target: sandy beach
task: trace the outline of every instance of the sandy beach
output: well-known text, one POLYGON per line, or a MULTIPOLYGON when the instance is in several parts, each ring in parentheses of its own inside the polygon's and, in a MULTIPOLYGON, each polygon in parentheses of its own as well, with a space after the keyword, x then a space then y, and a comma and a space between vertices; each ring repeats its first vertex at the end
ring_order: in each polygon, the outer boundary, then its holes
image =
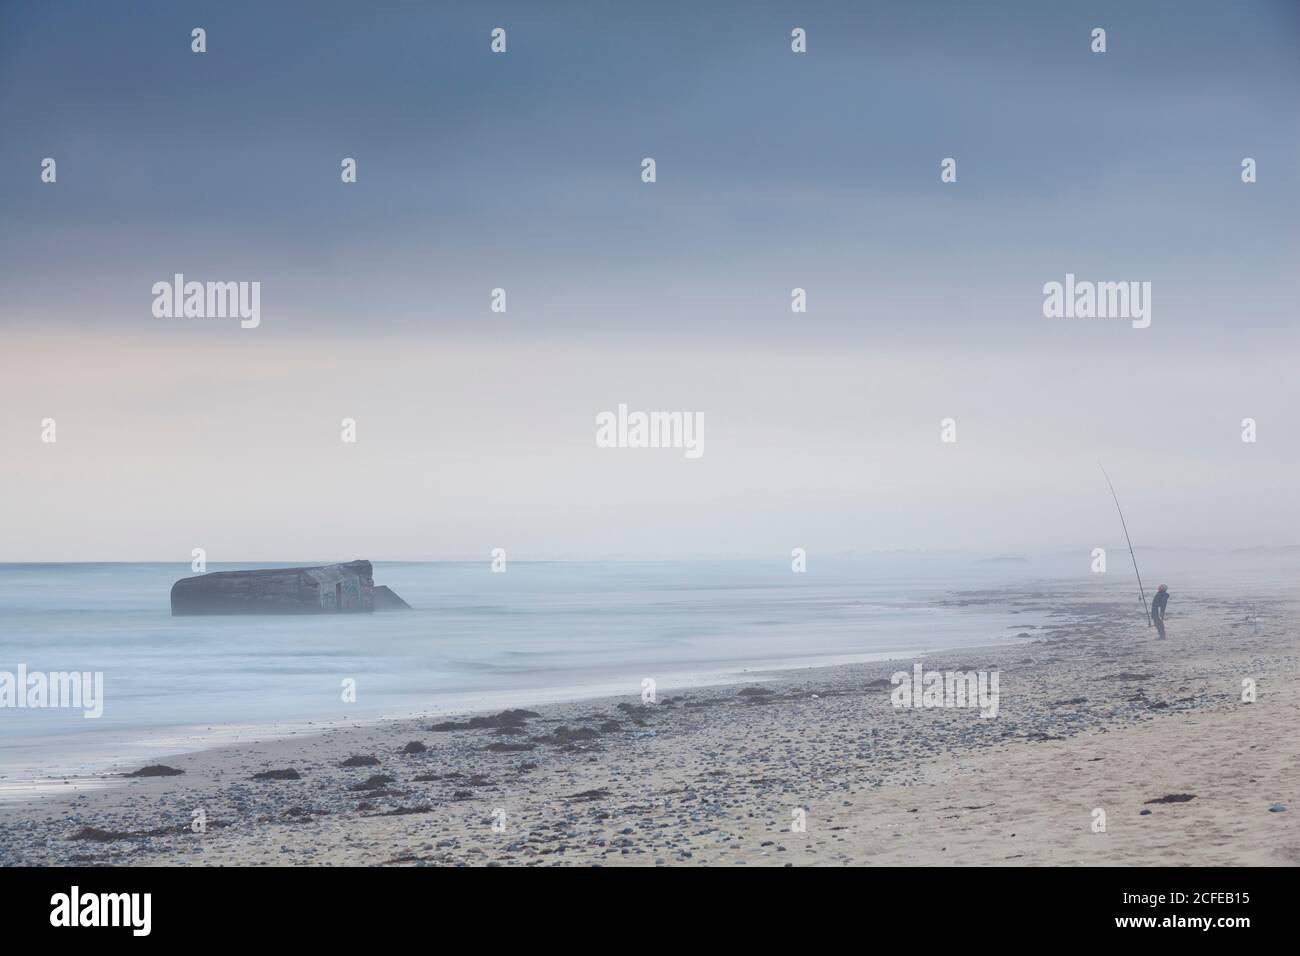
POLYGON ((389 722, 166 758, 163 764, 184 774, 124 779, 110 788, 0 806, 0 863, 7 865, 1002 865, 1293 865, 1300 861, 1300 748, 1293 733, 1298 712, 1296 630, 1300 603, 1180 599, 1165 642, 1157 642, 1130 602, 1102 603, 1077 591, 1042 589, 956 593, 952 603, 986 603, 1052 615, 1023 642, 924 659, 925 670, 998 672, 1000 705, 994 718, 968 707, 896 708, 890 674, 913 668, 910 660, 760 674, 754 682, 665 694, 646 704, 635 687, 625 696, 492 714, 389 722), (1246 679, 1254 681, 1256 701, 1241 700, 1246 679))

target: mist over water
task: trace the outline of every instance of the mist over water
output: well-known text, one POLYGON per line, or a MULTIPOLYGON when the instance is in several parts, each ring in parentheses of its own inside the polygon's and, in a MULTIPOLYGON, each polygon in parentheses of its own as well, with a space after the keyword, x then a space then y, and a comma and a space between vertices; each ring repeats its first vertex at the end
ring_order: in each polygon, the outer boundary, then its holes
MULTIPOLYGON (((510 562, 505 573, 492 573, 488 562, 375 563, 375 582, 393 587, 415 610, 367 615, 170 617, 169 586, 192 571, 184 563, 0 565, 0 670, 104 672, 104 716, 90 721, 77 709, 5 709, 0 716, 0 785, 24 776, 81 772, 139 756, 141 742, 172 730, 193 747, 220 740, 229 727, 257 728, 535 703, 587 695, 624 693, 636 700, 643 678, 654 678, 661 694, 691 683, 736 679, 742 672, 886 657, 1017 640, 1045 619, 1001 604, 960 604, 963 592, 1019 585, 1048 590, 1059 585, 1097 589, 1098 597, 1132 599, 1136 621, 1141 613, 1127 552, 1111 551, 1107 574, 1090 574, 1087 554, 993 561, 969 554, 888 554, 809 558, 808 573, 792 573, 789 561, 715 560, 635 562, 510 562), (342 702, 343 680, 356 681, 357 702, 342 702)), ((1263 599, 1295 578, 1300 552, 1285 550, 1218 555, 1156 551, 1140 555, 1149 590, 1169 578, 1175 614, 1190 592, 1205 598, 1253 593, 1263 599)), ((209 565, 209 571, 278 565, 209 565)))

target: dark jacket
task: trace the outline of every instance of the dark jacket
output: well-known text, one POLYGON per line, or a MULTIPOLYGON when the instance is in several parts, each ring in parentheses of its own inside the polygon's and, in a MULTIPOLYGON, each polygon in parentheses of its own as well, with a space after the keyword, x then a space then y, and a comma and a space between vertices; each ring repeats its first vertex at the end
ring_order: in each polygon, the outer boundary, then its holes
POLYGON ((1157 592, 1152 601, 1151 611, 1154 618, 1163 620, 1165 616, 1165 610, 1168 602, 1169 594, 1166 590, 1165 592, 1157 592))

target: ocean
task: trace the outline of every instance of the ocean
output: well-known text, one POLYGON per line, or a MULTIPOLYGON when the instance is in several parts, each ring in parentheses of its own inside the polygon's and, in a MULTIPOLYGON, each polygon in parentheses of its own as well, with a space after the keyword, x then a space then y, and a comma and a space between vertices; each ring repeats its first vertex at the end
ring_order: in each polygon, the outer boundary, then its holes
MULTIPOLYGON (((493 573, 488 562, 375 563, 375 583, 389 585, 415 609, 369 615, 172 618, 168 605, 171 583, 192 573, 187 563, 81 564, 0 564, 0 672, 103 672, 103 716, 88 720, 79 709, 0 708, 0 796, 32 793, 33 782, 81 778, 165 754, 350 721, 534 704, 615 693, 639 700, 644 679, 654 680, 659 695, 692 685, 753 678, 757 671, 895 657, 1013 640, 1042 620, 998 606, 937 606, 955 593, 1059 578, 1124 591, 1132 581, 1117 567, 1108 575, 1089 575, 1084 561, 988 562, 967 554, 902 554, 810 559, 807 573, 792 573, 789 560, 510 562, 506 573, 493 573), (344 701, 346 681, 355 687, 355 701, 344 701)), ((288 564, 209 564, 210 571, 288 564)))

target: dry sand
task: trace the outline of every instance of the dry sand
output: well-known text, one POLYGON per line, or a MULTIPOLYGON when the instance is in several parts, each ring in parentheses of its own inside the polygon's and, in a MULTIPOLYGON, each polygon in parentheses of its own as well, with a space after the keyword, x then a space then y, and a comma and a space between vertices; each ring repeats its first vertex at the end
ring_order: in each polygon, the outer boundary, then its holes
POLYGON ((887 679, 911 661, 787 671, 753 684, 691 690, 644 706, 638 696, 538 708, 514 725, 434 731, 432 719, 393 722, 168 758, 181 776, 127 780, 109 789, 0 806, 0 864, 515 865, 829 865, 1296 864, 1300 857, 1296 602, 1259 603, 1260 623, 1251 624, 1249 604, 1179 598, 1166 642, 1157 642, 1130 604, 1097 603, 1069 590, 966 593, 953 601, 1055 609, 1032 641, 926 659, 925 669, 999 671, 999 714, 982 720, 974 709, 895 709, 887 679), (255 772, 292 769, 300 779, 253 780, 255 772), (1257 681, 1257 702, 1242 703, 1242 680, 1257 681), (374 757, 373 766, 339 766, 355 756, 374 757), (192 831, 195 810, 203 810, 207 832, 192 831), (1094 832, 1097 809, 1105 812, 1105 832, 1094 832), (792 831, 797 811, 804 812, 806 831, 792 831), (1170 795, 1192 795, 1181 802, 1149 803, 1170 795), (428 748, 403 754, 409 741, 428 748))

